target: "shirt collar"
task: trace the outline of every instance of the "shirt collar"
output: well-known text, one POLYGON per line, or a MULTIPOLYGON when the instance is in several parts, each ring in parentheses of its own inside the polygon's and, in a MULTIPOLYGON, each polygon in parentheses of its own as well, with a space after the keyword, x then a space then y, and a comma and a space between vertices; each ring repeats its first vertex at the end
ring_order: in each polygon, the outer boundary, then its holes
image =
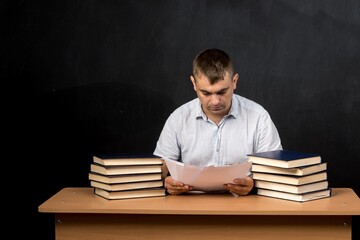
POLYGON ((207 117, 203 111, 202 112, 201 103, 200 101, 197 97, 197 103, 195 107, 195 111, 196 115, 195 113, 196 118, 203 118, 203 120, 207 120, 207 117))
POLYGON ((238 106, 239 105, 238 100, 235 96, 235 94, 233 94, 232 98, 232 102, 230 110, 228 115, 230 116, 234 116, 232 117, 237 118, 239 114, 239 108, 235 106, 238 106))

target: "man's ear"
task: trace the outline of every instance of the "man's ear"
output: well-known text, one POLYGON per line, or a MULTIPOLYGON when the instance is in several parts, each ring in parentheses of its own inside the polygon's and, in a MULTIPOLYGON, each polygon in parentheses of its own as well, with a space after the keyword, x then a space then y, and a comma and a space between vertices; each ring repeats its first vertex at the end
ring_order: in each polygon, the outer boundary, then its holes
POLYGON ((197 91, 195 79, 193 76, 190 76, 190 79, 193 85, 194 90, 197 91))
POLYGON ((234 75, 232 79, 233 88, 235 91, 237 84, 237 82, 239 78, 239 74, 237 73, 235 74, 234 75))

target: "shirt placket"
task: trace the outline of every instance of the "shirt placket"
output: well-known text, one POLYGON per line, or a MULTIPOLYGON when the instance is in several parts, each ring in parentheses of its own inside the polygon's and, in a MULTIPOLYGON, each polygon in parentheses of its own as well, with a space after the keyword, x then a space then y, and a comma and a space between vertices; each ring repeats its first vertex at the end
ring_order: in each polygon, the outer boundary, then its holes
POLYGON ((215 148, 216 161, 215 162, 217 166, 221 166, 222 164, 222 160, 221 156, 222 151, 221 147, 222 141, 222 131, 225 124, 227 117, 223 118, 217 127, 216 133, 215 148))

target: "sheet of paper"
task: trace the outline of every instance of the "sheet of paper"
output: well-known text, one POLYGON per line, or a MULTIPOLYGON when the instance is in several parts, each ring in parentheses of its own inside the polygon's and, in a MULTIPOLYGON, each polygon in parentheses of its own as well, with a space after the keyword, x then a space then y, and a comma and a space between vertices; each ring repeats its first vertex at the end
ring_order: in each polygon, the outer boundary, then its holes
POLYGON ((168 169, 172 177, 176 180, 192 186, 197 190, 206 191, 213 191, 224 190, 223 184, 228 183, 232 183, 235 178, 245 178, 250 172, 251 162, 243 162, 243 163, 226 166, 216 167, 212 166, 204 167, 200 167, 189 165, 185 165, 180 162, 169 160, 165 160, 168 169))

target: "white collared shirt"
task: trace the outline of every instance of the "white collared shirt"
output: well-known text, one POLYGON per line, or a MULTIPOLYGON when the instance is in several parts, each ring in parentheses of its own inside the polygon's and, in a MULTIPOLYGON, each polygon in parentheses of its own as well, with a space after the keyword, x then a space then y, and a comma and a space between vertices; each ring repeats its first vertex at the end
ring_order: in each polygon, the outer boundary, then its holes
POLYGON ((268 112, 260 105, 251 100, 238 95, 234 94, 230 111, 228 115, 224 116, 220 123, 217 125, 206 117, 201 108, 199 99, 197 98, 186 103, 175 110, 168 118, 164 126, 157 143, 154 154, 168 160, 172 160, 181 161, 186 164, 201 166, 224 166, 242 162, 248 159, 247 154, 258 152, 282 149, 281 142, 278 132, 268 112))

